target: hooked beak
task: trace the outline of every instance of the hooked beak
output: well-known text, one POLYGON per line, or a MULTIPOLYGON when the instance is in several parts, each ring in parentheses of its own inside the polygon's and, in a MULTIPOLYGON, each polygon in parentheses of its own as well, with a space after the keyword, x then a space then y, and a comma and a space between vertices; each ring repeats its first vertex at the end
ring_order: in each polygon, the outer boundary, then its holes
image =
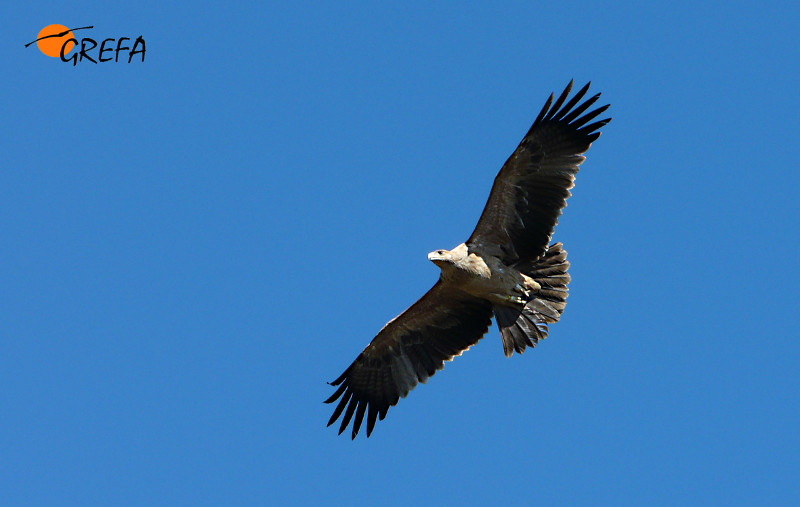
POLYGON ((446 253, 441 253, 441 251, 433 251, 428 254, 428 260, 429 260, 435 263, 440 262, 446 261, 447 260, 446 253))

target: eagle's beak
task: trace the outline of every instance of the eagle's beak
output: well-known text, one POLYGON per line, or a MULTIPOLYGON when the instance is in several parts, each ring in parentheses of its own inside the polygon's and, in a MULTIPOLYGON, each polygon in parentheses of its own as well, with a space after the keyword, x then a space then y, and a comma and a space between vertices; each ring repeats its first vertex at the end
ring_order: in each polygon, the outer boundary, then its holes
POLYGON ((441 253, 441 251, 433 251, 428 254, 428 259, 433 262, 435 263, 442 262, 446 262, 447 260, 447 253, 441 253))

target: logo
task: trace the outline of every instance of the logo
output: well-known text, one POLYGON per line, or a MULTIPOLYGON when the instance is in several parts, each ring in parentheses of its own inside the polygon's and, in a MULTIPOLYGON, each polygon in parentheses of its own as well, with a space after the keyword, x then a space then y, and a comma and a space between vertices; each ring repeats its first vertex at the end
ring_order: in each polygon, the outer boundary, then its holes
POLYGON ((67 63, 71 62, 74 66, 81 62, 87 61, 95 64, 111 62, 119 63, 121 55, 123 63, 127 59, 127 64, 140 57, 144 63, 146 48, 144 39, 140 34, 135 40, 129 37, 105 38, 100 44, 98 50, 98 42, 90 37, 84 37, 79 40, 72 33, 81 30, 87 30, 95 27, 88 26, 71 29, 59 24, 51 24, 42 29, 35 40, 25 45, 26 49, 35 43, 43 54, 54 58, 58 57, 63 62, 67 63))

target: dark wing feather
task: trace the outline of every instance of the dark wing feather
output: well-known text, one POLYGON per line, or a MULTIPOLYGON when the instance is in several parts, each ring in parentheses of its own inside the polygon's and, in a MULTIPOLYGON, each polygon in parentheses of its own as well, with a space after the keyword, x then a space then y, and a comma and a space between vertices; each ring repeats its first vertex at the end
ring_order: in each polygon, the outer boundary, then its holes
POLYGON ((604 106, 583 114, 600 97, 599 93, 577 105, 587 93, 589 84, 585 86, 564 105, 572 87, 572 81, 554 103, 552 94, 529 131, 496 177, 488 201, 476 227, 467 244, 472 249, 498 256, 508 265, 520 260, 536 259, 546 252, 559 216, 566 205, 579 166, 586 158, 582 156, 601 133, 596 131, 609 122, 609 118, 585 125, 610 107, 604 106))
POLYGON ((377 417, 383 420, 389 407, 394 405, 420 382, 424 383, 450 360, 476 343, 487 332, 492 316, 492 307, 489 302, 445 286, 438 282, 421 299, 385 326, 344 373, 330 385, 340 386, 325 403, 332 403, 340 399, 327 426, 334 423, 344 411, 339 433, 343 432, 353 418, 352 439, 356 436, 366 413, 367 423, 367 437, 371 434, 377 417))

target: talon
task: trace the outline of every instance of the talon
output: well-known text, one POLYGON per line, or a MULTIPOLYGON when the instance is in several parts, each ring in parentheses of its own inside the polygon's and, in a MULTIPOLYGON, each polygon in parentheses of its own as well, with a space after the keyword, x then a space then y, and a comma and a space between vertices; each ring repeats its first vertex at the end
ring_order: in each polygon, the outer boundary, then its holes
POLYGON ((507 299, 509 302, 521 304, 525 304, 526 302, 524 299, 518 296, 507 296, 507 299))
POLYGON ((530 297, 530 292, 526 288, 519 284, 515 284, 514 290, 522 294, 527 297, 530 297))

